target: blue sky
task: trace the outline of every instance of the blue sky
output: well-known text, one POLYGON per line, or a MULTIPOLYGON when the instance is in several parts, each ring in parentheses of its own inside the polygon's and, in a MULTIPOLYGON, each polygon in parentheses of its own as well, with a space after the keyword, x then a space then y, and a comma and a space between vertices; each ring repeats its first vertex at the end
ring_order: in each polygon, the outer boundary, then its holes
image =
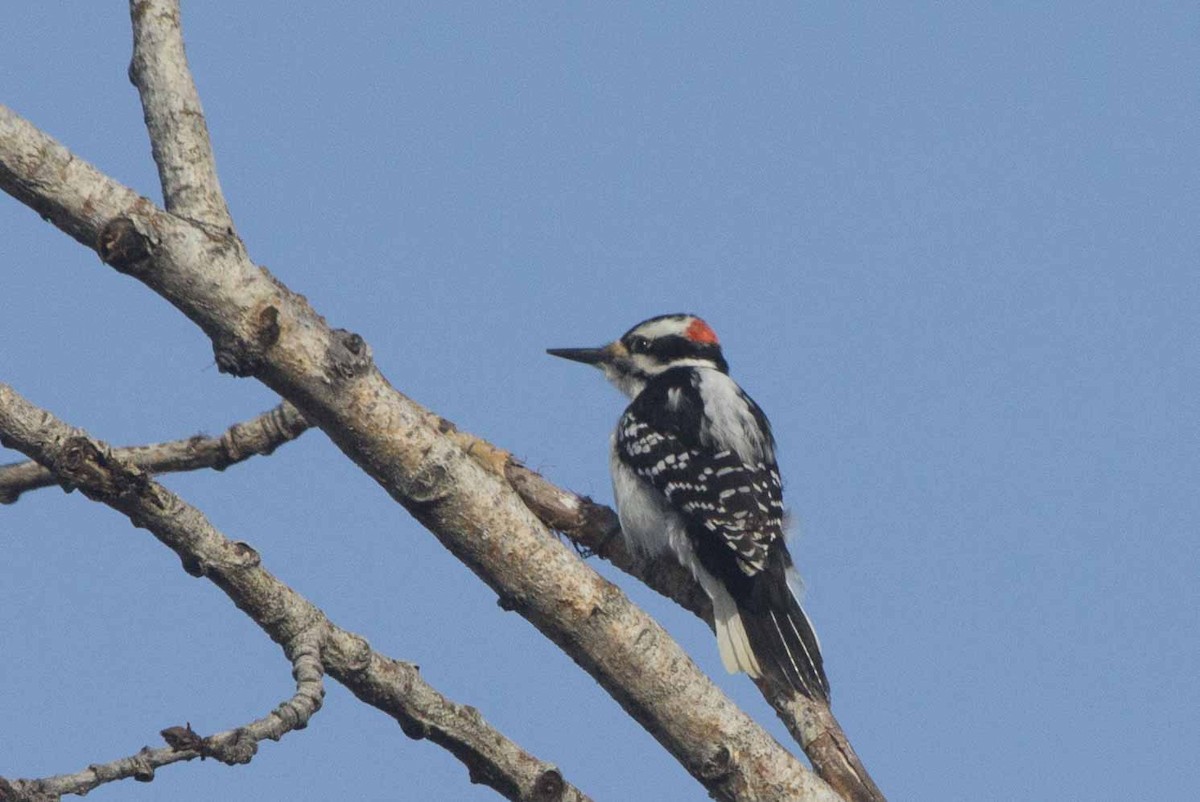
MULTIPOLYGON (((810 612, 824 643, 836 714, 891 800, 1192 799, 1200 782, 1197 444, 1200 164, 1196 4, 798 5, 729 6, 259 3, 186 5, 184 30, 231 208, 253 256, 340 326, 362 333, 395 386, 469 430, 511 450, 560 484, 608 501, 606 440, 623 402, 595 373, 544 356, 544 347, 599 344, 653 313, 701 313, 720 334, 734 374, 773 419, 810 612)), ((482 585, 316 432, 270 457, 230 469, 165 479, 229 535, 255 545, 272 571, 386 654, 420 663, 427 680, 484 716, 600 800, 704 799, 701 789, 582 672, 482 585)), ((285 659, 215 588, 187 576, 156 540, 80 496, 44 490, 0 510, 4 573, 0 589, 0 775, 26 777, 69 771, 131 753, 183 720, 208 733, 259 717, 291 692, 285 659)), ((114 444, 216 432, 275 403, 260 385, 218 374, 206 338, 179 313, 11 200, 0 197, 0 381, 114 444)), ((131 33, 124 3, 23 4, 0 31, 0 99, 117 179, 159 198, 136 93, 126 78, 131 33)), ((493 799, 438 747, 405 739, 396 725, 334 685, 309 729, 264 747, 248 768, 199 763, 165 768, 153 784, 101 787, 95 799, 493 799)), ((615 579, 674 633, 704 669, 782 740, 787 736, 746 679, 723 674, 711 634, 697 621, 619 574, 615 579)))

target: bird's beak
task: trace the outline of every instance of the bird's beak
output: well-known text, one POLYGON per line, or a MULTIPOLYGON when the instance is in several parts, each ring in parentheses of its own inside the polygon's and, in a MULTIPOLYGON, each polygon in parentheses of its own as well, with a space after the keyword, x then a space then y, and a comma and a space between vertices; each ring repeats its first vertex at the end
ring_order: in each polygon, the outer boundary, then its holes
POLYGON ((621 348, 619 341, 599 348, 569 348, 547 349, 547 353, 554 356, 590 365, 601 366, 609 363, 619 355, 617 350, 621 348))

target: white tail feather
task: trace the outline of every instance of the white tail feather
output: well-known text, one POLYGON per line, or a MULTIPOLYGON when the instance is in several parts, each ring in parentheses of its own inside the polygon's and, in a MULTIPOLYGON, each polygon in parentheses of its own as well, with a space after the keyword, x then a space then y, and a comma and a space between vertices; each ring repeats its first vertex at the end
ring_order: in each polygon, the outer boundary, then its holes
POLYGON ((729 594, 723 590, 713 596, 714 618, 719 650, 724 666, 729 673, 744 672, 754 679, 760 677, 762 672, 751 646, 735 602, 729 594))

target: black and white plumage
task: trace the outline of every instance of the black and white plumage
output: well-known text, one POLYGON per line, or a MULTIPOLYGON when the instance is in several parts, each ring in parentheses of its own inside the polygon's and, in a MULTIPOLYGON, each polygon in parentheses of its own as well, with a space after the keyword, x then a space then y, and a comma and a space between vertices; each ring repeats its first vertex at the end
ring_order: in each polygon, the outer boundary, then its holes
POLYGON ((770 426, 758 405, 731 379, 715 332, 694 315, 679 314, 656 317, 639 324, 609 346, 591 349, 551 349, 550 354, 598 366, 614 384, 633 399, 621 417, 612 438, 611 461, 614 489, 622 530, 630 547, 646 555, 669 551, 692 572, 713 603, 719 650, 726 669, 768 679, 778 688, 828 700, 829 690, 817 637, 794 592, 799 583, 785 540, 782 488, 770 426))

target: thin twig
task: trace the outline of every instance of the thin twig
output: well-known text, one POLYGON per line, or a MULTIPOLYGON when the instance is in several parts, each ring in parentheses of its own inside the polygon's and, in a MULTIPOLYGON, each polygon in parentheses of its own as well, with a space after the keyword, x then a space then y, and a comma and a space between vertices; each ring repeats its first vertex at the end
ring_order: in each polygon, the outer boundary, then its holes
POLYGON ((56 799, 66 794, 84 795, 103 784, 130 778, 143 782, 152 781, 158 768, 175 763, 200 758, 212 758, 226 765, 248 764, 257 752, 258 743, 266 739, 277 741, 289 732, 306 727, 314 713, 320 709, 324 695, 321 646, 326 634, 317 628, 297 634, 284 648, 291 656, 297 692, 267 715, 244 726, 203 737, 193 732, 190 723, 165 729, 160 733, 169 746, 153 749, 147 746, 133 755, 102 764, 93 764, 79 772, 31 780, 6 781, 14 801, 56 799))
MULTIPOLYGON (((311 426, 289 402, 284 402, 252 419, 234 424, 218 437, 199 435, 184 439, 148 445, 131 446, 114 449, 114 453, 150 474, 181 472, 210 468, 220 470, 258 455, 268 455, 281 445, 297 438, 311 426)), ((0 504, 16 503, 22 493, 56 484, 54 474, 33 460, 0 466, 0 504)))
MULTIPOLYGON (((246 543, 231 541, 219 532, 202 513, 153 480, 140 469, 120 459, 111 449, 28 402, 11 388, 0 383, 0 442, 52 468, 60 480, 75 486, 88 497, 114 508, 176 552, 189 574, 207 577, 274 640, 287 647, 319 632, 321 657, 325 671, 363 701, 393 716, 409 737, 428 739, 447 749, 466 765, 473 781, 487 784, 511 800, 582 802, 588 797, 565 781, 556 767, 533 756, 486 723, 475 709, 449 700, 422 680, 415 665, 398 662, 372 651, 363 638, 333 625, 320 610, 262 567, 258 553, 246 543)), ((299 685, 298 691, 310 704, 319 700, 312 685, 299 685)))

